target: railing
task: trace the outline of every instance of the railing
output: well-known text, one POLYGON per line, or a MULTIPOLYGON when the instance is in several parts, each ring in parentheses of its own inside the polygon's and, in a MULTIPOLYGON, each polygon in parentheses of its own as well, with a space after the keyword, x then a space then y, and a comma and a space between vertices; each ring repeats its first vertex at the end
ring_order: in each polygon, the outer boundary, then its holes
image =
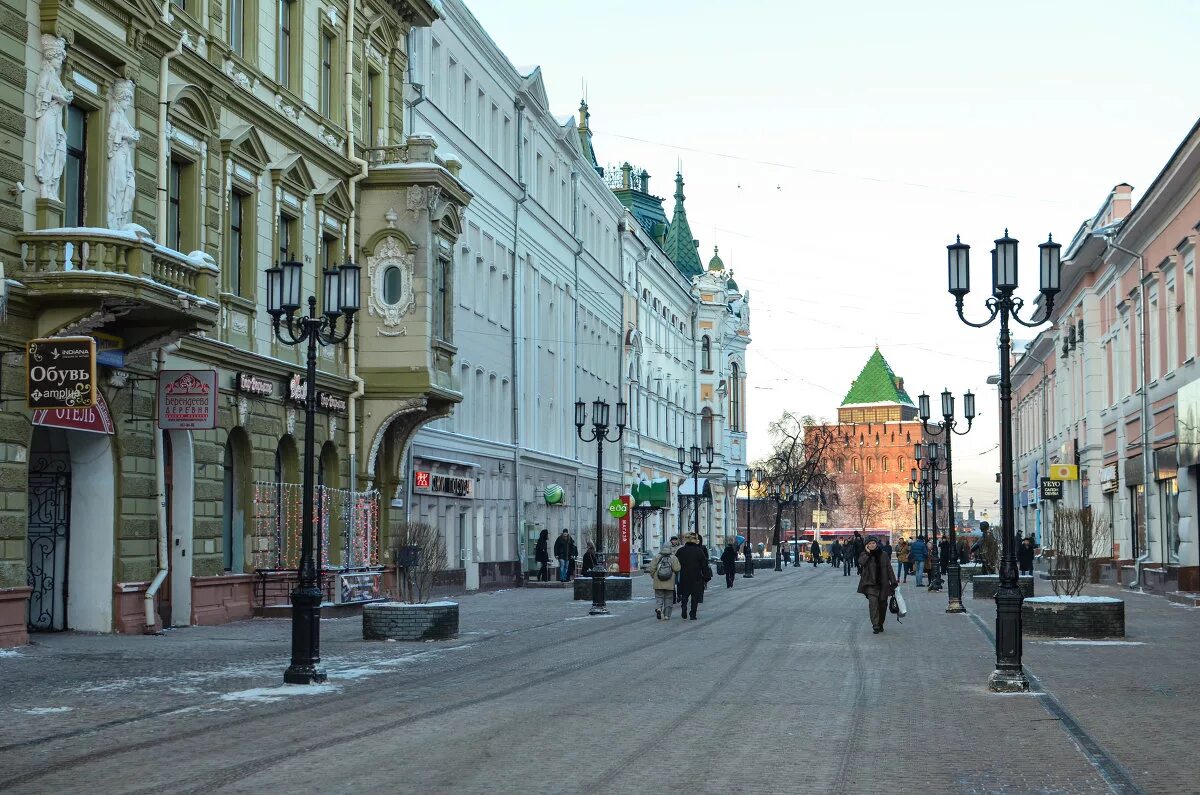
POLYGON ((79 272, 111 273, 144 279, 168 288, 209 300, 214 299, 219 270, 209 257, 200 254, 186 255, 158 245, 145 232, 121 231, 91 228, 61 228, 27 232, 17 236, 22 248, 22 270, 27 275, 40 275, 79 272))
MULTIPOLYGON (((298 570, 294 569, 255 569, 254 607, 286 606, 291 604, 291 594, 298 583, 298 570)), ((337 571, 321 570, 319 574, 319 584, 324 602, 333 602, 334 590, 337 571)))

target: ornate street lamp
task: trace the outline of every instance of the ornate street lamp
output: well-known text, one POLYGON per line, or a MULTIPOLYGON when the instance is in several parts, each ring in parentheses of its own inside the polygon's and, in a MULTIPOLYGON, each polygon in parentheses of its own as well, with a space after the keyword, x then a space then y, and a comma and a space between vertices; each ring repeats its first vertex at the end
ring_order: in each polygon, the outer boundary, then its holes
MULTIPOLYGON (((799 500, 798 492, 786 492, 780 487, 767 480, 767 498, 778 506, 783 506, 794 504, 799 500)), ((778 523, 775 529, 774 543, 775 549, 775 571, 782 571, 782 554, 781 542, 778 523)), ((781 516, 781 512, 777 506, 776 512, 777 516, 781 516)))
POLYGON ((954 435, 964 436, 970 431, 975 415, 975 396, 968 390, 964 395, 964 416, 967 421, 966 429, 961 432, 957 430, 958 423, 954 415, 954 395, 946 388, 941 395, 942 420, 933 424, 940 430, 932 431, 930 425, 930 397, 923 392, 919 397, 919 410, 924 430, 928 436, 945 436, 945 466, 947 485, 947 503, 950 507, 948 535, 948 551, 947 572, 949 587, 947 613, 964 613, 965 609, 962 603, 961 570, 957 552, 956 529, 953 513, 954 507, 952 465, 952 439, 954 435))
POLYGON ((575 422, 578 437, 586 443, 594 440, 597 444, 597 459, 595 525, 595 542, 597 563, 591 571, 592 583, 592 606, 588 615, 605 615, 609 612, 606 607, 605 580, 607 569, 603 553, 603 514, 604 508, 603 491, 603 445, 605 441, 615 443, 621 439, 626 426, 627 406, 623 400, 616 403, 616 422, 617 432, 615 438, 608 437, 610 404, 598 397, 592 404, 592 433, 586 437, 583 428, 587 421, 587 406, 581 398, 575 402, 575 422))
POLYGON ((980 329, 999 319, 1000 326, 999 341, 999 401, 1000 405, 1001 509, 1002 553, 996 602, 996 667, 989 680, 989 689, 1008 692, 1029 690, 1029 683, 1022 666, 1022 604, 1015 553, 1013 490, 1013 441, 1011 395, 1011 351, 1010 320, 1031 328, 1046 322, 1052 311, 1055 297, 1060 290, 1061 246, 1050 238, 1039 246, 1040 293, 1043 300, 1042 314, 1036 320, 1024 321, 1018 314, 1024 306, 1023 300, 1013 295, 1018 284, 1017 273, 1018 242, 1005 231, 1004 237, 996 240, 992 255, 992 292, 984 301, 989 317, 978 323, 967 320, 964 314, 964 298, 970 292, 969 270, 969 246, 958 239, 948 246, 948 291, 954 296, 956 312, 964 324, 980 329))
POLYGON ((705 475, 712 471, 715 453, 710 443, 702 449, 693 444, 688 451, 681 447, 677 447, 677 459, 682 473, 687 474, 689 470, 693 479, 694 521, 694 532, 698 540, 700 539, 700 523, 699 516, 700 498, 699 475, 702 471, 705 475), (705 464, 701 464, 702 454, 705 464))
POLYGON ((920 512, 921 510, 921 494, 919 487, 917 469, 914 467, 911 471, 910 484, 907 491, 907 497, 914 505, 914 540, 921 532, 920 512))
POLYGON ((308 296, 308 316, 295 316, 301 305, 302 262, 287 261, 267 269, 267 309, 272 319, 273 333, 282 344, 293 346, 307 342, 302 500, 301 554, 297 572, 297 584, 292 593, 292 647, 290 664, 284 674, 284 682, 292 684, 308 684, 326 681, 326 673, 320 667, 319 636, 322 593, 315 559, 314 494, 316 388, 318 345, 329 346, 342 344, 349 338, 353 325, 353 318, 359 307, 360 268, 352 262, 323 271, 325 305, 323 313, 318 317, 316 296, 308 296), (342 332, 337 331, 338 319, 345 320, 342 332))
POLYGON ((930 583, 927 589, 931 592, 940 591, 943 586, 940 569, 940 559, 938 547, 937 522, 937 486, 940 479, 940 473, 945 467, 940 455, 940 445, 934 442, 914 444, 914 455, 925 491, 925 505, 930 519, 929 524, 931 532, 929 554, 931 565, 930 583))

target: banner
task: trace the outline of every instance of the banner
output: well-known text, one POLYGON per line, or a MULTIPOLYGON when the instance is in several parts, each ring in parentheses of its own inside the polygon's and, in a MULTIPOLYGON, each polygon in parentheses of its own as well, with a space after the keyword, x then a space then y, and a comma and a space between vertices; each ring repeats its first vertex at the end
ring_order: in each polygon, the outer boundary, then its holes
POLYGON ((619 498, 626 510, 618 517, 618 535, 619 539, 618 548, 618 572, 624 574, 629 574, 633 571, 631 549, 631 514, 629 510, 632 504, 632 496, 624 495, 619 498))

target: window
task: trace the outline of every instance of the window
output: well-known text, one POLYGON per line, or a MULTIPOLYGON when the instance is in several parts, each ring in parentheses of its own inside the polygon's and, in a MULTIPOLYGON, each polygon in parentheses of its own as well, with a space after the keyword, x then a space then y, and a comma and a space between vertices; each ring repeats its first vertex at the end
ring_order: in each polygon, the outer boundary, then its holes
MULTIPOLYGON (((322 235, 321 242, 321 269, 317 276, 316 288, 318 296, 318 305, 324 307, 331 297, 324 294, 324 283, 323 272, 338 267, 341 257, 341 239, 333 235, 327 233, 322 235)), ((336 300, 341 296, 332 296, 336 300)))
POLYGON ((859 473, 859 458, 853 458, 851 462, 852 473, 859 473))
POLYGON ((187 9, 187 5, 186 0, 171 0, 171 5, 178 9, 186 11, 187 9))
POLYGON ((1195 252, 1194 248, 1187 251, 1184 256, 1184 289, 1183 304, 1185 319, 1185 359, 1193 359, 1196 355, 1197 321, 1196 304, 1197 300, 1195 278, 1195 252))
POLYGON ((278 11, 277 72, 277 79, 280 84, 286 87, 291 87, 292 81, 292 65, 293 45, 292 36, 294 24, 293 16, 295 5, 295 0, 279 0, 278 11))
POLYGON ((880 460, 881 462, 881 472, 888 472, 888 459, 886 456, 882 456, 880 460))
POLYGON ((383 301, 389 305, 393 306, 399 303, 403 294, 403 274, 400 268, 396 266, 390 266, 384 272, 382 281, 383 283, 383 301))
POLYGON ((277 261, 281 262, 293 260, 294 256, 293 245, 301 243, 296 228, 296 219, 285 213, 281 213, 279 219, 278 244, 278 254, 277 261))
POLYGON ((711 355, 711 340, 706 334, 701 341, 701 370, 705 372, 711 372, 712 368, 711 355))
POLYGON ((434 266, 433 313, 433 334, 435 339, 449 341, 450 332, 449 323, 452 310, 452 299, 449 287, 450 270, 451 264, 448 258, 439 255, 434 266))
POLYGON ((364 113, 364 139, 369 147, 375 145, 379 137, 379 121, 377 113, 378 105, 379 75, 376 71, 369 69, 367 74, 365 98, 366 105, 364 113))
POLYGON ((736 362, 731 364, 729 382, 730 406, 730 428, 734 431, 740 431, 742 426, 741 416, 742 410, 742 402, 740 370, 736 362))
POLYGON ((327 31, 322 31, 321 40, 321 59, 319 93, 319 109, 321 114, 327 118, 332 118, 334 113, 334 65, 336 52, 334 35, 327 31))
POLYGON ((1178 335, 1179 325, 1177 317, 1178 309, 1176 298, 1176 286, 1173 276, 1166 286, 1166 301, 1165 305, 1166 319, 1166 364, 1164 372, 1172 372, 1178 365, 1179 340, 1178 335))
POLYGON ((1167 563, 1178 564, 1181 539, 1179 533, 1178 490, 1178 483, 1177 478, 1170 478, 1159 481, 1159 490, 1161 502, 1161 515, 1164 526, 1167 547, 1166 554, 1167 563))
POLYGON ((243 294, 243 263, 247 260, 245 246, 248 238, 246 225, 246 210, 253 206, 246 194, 235 189, 231 192, 229 206, 229 221, 226 250, 226 266, 223 270, 225 281, 224 289, 239 296, 243 294))
POLYGON ((169 167, 168 184, 167 246, 177 251, 182 251, 181 210, 181 195, 184 166, 180 161, 172 160, 169 167))
POLYGON ((1149 339, 1149 379, 1154 380, 1158 378, 1161 372, 1161 363, 1160 359, 1161 351, 1162 328, 1160 306, 1157 285, 1151 288, 1148 296, 1149 308, 1148 322, 1149 326, 1147 331, 1149 339))
POLYGON ((227 12, 228 26, 228 44, 231 50, 238 56, 244 56, 246 40, 245 29, 245 0, 229 0, 227 12))
POLYGON ((903 473, 905 469, 905 459, 903 455, 897 457, 897 472, 903 473))
POLYGON ((64 183, 65 225, 69 227, 78 227, 86 224, 87 119, 88 114, 79 106, 71 105, 67 108, 67 130, 66 162, 63 179, 64 183))
POLYGON ((873 472, 874 468, 874 459, 869 456, 866 460, 866 470, 868 473, 873 472))
POLYGON ((715 446, 714 441, 713 412, 708 407, 702 410, 701 423, 701 448, 707 448, 711 446, 715 446))

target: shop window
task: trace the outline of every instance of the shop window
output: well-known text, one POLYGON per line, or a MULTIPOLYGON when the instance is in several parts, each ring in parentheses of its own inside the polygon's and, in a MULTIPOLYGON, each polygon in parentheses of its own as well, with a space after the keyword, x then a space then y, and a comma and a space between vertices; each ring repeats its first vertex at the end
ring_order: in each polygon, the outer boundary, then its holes
POLYGON ((243 430, 236 428, 230 434, 225 446, 223 464, 222 537, 223 571, 239 574, 244 571, 244 537, 247 512, 247 494, 249 443, 243 430))
POLYGON ((1160 513, 1161 519, 1164 524, 1164 534, 1166 541, 1166 561, 1171 564, 1178 564, 1180 546, 1178 500, 1178 482, 1176 477, 1158 481, 1161 509, 1160 513))

